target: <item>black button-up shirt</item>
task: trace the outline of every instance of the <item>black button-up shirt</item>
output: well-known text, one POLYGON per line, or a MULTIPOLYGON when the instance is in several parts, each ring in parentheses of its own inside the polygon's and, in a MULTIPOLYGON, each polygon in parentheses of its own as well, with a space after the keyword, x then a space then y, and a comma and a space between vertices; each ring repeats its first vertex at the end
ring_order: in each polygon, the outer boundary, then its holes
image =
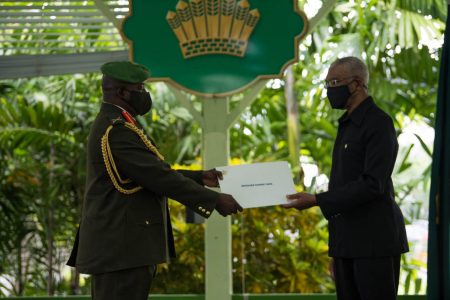
POLYGON ((333 160, 328 192, 317 194, 317 201, 324 215, 329 221, 329 255, 337 257, 358 257, 394 255, 408 251, 405 228, 402 214, 394 199, 394 190, 391 178, 398 150, 398 144, 395 131, 391 117, 375 105, 371 97, 367 97, 349 116, 346 112, 339 120, 338 132, 333 151, 333 160))

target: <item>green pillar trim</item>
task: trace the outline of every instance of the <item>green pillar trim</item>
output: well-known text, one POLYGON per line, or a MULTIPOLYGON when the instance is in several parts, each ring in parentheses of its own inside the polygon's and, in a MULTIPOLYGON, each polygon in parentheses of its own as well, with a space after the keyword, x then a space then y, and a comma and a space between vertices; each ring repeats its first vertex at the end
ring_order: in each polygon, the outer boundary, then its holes
MULTIPOLYGON (((427 289, 428 299, 450 299, 450 187, 448 183, 450 182, 450 15, 447 15, 443 45, 440 57, 440 70, 437 96, 435 120, 435 137, 433 149, 432 172, 431 177, 429 205, 428 258, 427 264, 428 266, 427 289)), ((450 5, 446 8, 450 12, 450 5)))

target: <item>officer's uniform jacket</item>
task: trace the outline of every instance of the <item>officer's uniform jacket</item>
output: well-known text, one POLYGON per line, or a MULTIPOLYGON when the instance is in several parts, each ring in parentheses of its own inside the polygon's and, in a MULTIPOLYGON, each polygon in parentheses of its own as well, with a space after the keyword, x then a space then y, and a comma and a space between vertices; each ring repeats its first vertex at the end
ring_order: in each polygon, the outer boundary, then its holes
POLYGON ((330 257, 350 258, 394 256, 408 251, 408 246, 403 216, 395 200, 393 184, 391 178, 398 150, 398 144, 392 119, 374 103, 370 96, 360 104, 350 115, 344 114, 339 120, 339 127, 333 151, 332 167, 328 191, 316 195, 317 202, 322 212, 329 222, 329 253, 330 257))
POLYGON ((167 197, 173 198, 207 219, 212 214, 219 194, 202 186, 201 171, 174 171, 162 158, 152 143, 141 130, 130 125, 121 115, 121 109, 111 104, 104 103, 91 129, 88 142, 86 194, 83 207, 81 223, 68 265, 75 266, 80 273, 95 274, 166 262, 175 255, 174 244, 167 203, 167 197))

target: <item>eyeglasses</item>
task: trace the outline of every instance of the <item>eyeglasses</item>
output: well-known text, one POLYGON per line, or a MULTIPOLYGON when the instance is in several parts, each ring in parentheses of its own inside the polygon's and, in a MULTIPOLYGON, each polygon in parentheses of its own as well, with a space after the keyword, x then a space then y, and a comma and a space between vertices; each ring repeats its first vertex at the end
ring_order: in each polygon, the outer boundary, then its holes
POLYGON ((354 78, 356 77, 354 76, 348 76, 350 77, 345 77, 341 79, 337 79, 325 80, 324 85, 326 90, 327 89, 331 87, 335 87, 340 85, 339 83, 347 79, 354 78))

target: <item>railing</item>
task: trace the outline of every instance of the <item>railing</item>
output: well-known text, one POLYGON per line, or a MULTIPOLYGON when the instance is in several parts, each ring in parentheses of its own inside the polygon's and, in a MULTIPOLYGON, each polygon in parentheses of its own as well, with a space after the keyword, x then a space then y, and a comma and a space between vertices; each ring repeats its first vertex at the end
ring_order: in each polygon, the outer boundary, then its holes
MULTIPOLYGON (((246 295, 238 294, 232 295, 232 300, 302 300, 336 300, 336 294, 244 294, 246 295)), ((55 296, 53 297, 45 296, 39 297, 18 297, 0 298, 0 299, 35 300, 85 300, 92 298, 89 296, 55 296)), ((151 295, 150 300, 205 300, 204 295, 187 295, 174 294, 170 295, 151 295)), ((399 295, 397 299, 400 300, 427 300, 426 295, 399 295)))

